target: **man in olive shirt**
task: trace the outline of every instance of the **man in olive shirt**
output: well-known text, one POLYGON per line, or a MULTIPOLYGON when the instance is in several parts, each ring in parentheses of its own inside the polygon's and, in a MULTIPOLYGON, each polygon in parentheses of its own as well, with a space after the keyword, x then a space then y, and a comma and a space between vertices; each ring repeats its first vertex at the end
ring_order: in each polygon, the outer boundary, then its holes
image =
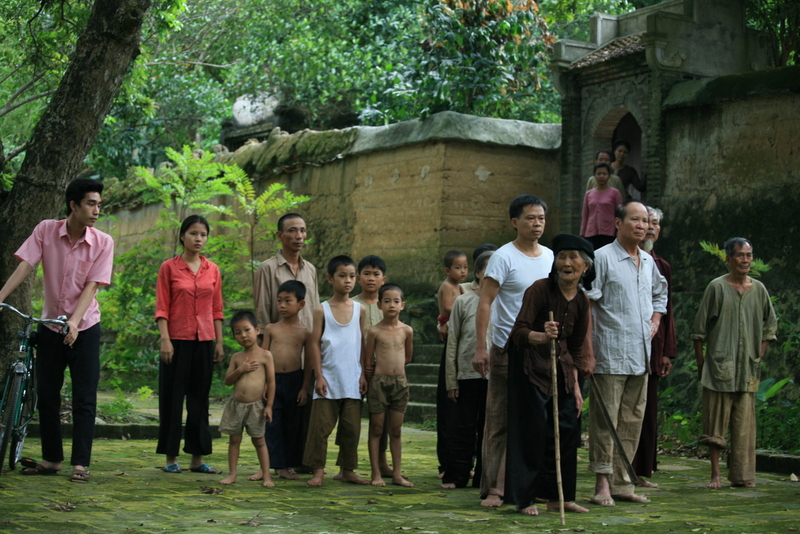
POLYGON ((755 487, 756 431, 754 394, 759 389, 760 363, 770 342, 776 339, 777 320, 769 295, 764 285, 748 276, 753 259, 752 243, 743 238, 732 238, 725 243, 726 260, 731 272, 712 281, 706 289, 692 329, 694 349, 703 388, 703 433, 699 442, 710 447, 711 480, 707 487, 712 489, 721 488, 719 461, 720 450, 728 446, 725 437, 729 425, 731 438, 730 466, 728 478, 732 486, 755 487), (703 354, 704 341, 707 345, 707 359, 703 354))

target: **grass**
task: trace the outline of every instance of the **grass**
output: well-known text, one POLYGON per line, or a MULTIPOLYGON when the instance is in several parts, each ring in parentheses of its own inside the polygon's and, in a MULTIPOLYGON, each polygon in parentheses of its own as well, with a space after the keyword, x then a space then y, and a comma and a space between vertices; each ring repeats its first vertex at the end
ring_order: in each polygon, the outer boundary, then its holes
MULTIPOLYGON (((191 473, 167 474, 156 468, 163 465, 163 457, 155 454, 156 442, 140 440, 96 440, 89 484, 70 483, 67 476, 25 477, 15 472, 0 476, 0 532, 102 532, 177 533, 182 532, 223 533, 389 533, 408 530, 423 533, 516 533, 568 531, 618 533, 648 532, 724 533, 791 532, 800 528, 800 486, 783 477, 759 473, 757 489, 728 488, 712 491, 705 488, 710 468, 707 461, 675 457, 662 457, 661 469, 652 479, 662 487, 646 491, 653 502, 647 505, 621 504, 614 508, 602 508, 584 503, 591 495, 593 477, 586 467, 587 450, 579 450, 578 502, 591 508, 590 514, 568 514, 566 528, 560 525, 558 514, 544 512, 538 517, 523 517, 508 506, 498 510, 481 509, 476 489, 443 491, 436 476, 435 433, 404 428, 404 467, 416 488, 353 486, 335 482, 328 476, 322 488, 307 488, 303 481, 277 481, 277 488, 267 489, 244 479, 258 467, 251 445, 243 442, 238 484, 225 488, 216 483, 221 477, 191 473)), ((216 439, 208 464, 226 469, 226 440, 216 439)), ((361 475, 368 474, 364 425, 360 449, 361 475)), ((39 441, 32 439, 25 444, 27 455, 38 455, 39 441)), ((333 472, 336 450, 331 441, 328 470, 333 472)))

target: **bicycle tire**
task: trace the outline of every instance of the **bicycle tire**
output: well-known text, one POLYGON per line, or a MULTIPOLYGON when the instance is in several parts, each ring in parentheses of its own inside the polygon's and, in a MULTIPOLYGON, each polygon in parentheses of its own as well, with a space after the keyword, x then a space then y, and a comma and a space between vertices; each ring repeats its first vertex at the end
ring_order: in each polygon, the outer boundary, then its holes
POLYGON ((15 419, 22 382, 22 375, 16 374, 13 378, 13 382, 9 394, 4 401, 2 416, 2 436, 0 436, 0 466, 6 457, 6 452, 10 443, 12 434, 14 429, 15 419))
MULTIPOLYGON (((18 417, 15 426, 12 430, 8 460, 9 469, 13 471, 22 455, 22 450, 27 433, 27 425, 32 418, 36 403, 35 380, 35 375, 31 375, 24 382, 24 387, 20 386, 20 408, 18 417)), ((0 456, 0 461, 2 461, 3 456, 0 456)), ((31 372, 35 373, 35 369, 31 372)))

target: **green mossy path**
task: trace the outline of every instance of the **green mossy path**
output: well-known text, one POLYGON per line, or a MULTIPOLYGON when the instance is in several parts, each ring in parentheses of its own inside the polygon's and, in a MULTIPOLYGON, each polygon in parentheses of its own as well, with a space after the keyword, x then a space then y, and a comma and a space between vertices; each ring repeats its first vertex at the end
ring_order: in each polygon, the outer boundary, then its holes
MULTIPOLYGON (((191 473, 167 474, 155 468, 163 464, 163 457, 155 455, 155 441, 96 440, 90 484, 70 483, 67 475, 22 477, 18 472, 4 473, 0 480, 0 532, 85 533, 105 532, 308 533, 372 533, 406 531, 425 533, 467 533, 588 532, 621 533, 637 532, 734 533, 792 532, 800 528, 800 485, 783 477, 759 473, 757 489, 728 488, 712 491, 705 488, 710 464, 703 460, 662 457, 662 469, 652 478, 661 488, 646 491, 653 503, 645 505, 620 503, 614 508, 603 508, 584 502, 592 495, 593 476, 587 471, 587 450, 580 449, 578 502, 590 508, 590 514, 568 514, 566 528, 560 525, 558 513, 543 512, 539 517, 523 517, 508 506, 498 510, 481 509, 476 489, 442 490, 436 477, 435 433, 404 428, 404 470, 417 486, 413 488, 356 486, 334 482, 329 474, 322 488, 307 488, 304 481, 278 480, 273 490, 245 478, 256 470, 255 453, 249 443, 244 443, 238 484, 224 488, 216 482, 222 477, 191 473)), ((215 454, 207 458, 210 465, 222 469, 227 465, 225 438, 214 442, 215 454)), ((361 443, 361 475, 367 476, 366 428, 364 424, 361 443)), ((29 455, 39 451, 39 441, 32 438, 25 448, 29 455)), ((329 472, 334 471, 335 447, 329 447, 329 472)), ((189 457, 183 456, 185 468, 189 457)))

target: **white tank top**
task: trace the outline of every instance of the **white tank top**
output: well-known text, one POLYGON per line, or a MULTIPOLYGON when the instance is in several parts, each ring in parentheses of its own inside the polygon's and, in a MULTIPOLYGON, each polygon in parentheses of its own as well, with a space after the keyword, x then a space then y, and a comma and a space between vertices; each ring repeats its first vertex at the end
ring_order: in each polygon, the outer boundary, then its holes
MULTIPOLYGON (((349 324, 341 324, 336 321, 333 315, 328 302, 322 303, 325 323, 321 341, 321 365, 322 375, 327 383, 327 399, 361 399, 359 384, 361 373, 361 365, 360 361, 362 341, 360 326, 360 306, 359 302, 353 302, 353 312, 349 324)), ((323 398, 314 391, 313 399, 323 398)))

